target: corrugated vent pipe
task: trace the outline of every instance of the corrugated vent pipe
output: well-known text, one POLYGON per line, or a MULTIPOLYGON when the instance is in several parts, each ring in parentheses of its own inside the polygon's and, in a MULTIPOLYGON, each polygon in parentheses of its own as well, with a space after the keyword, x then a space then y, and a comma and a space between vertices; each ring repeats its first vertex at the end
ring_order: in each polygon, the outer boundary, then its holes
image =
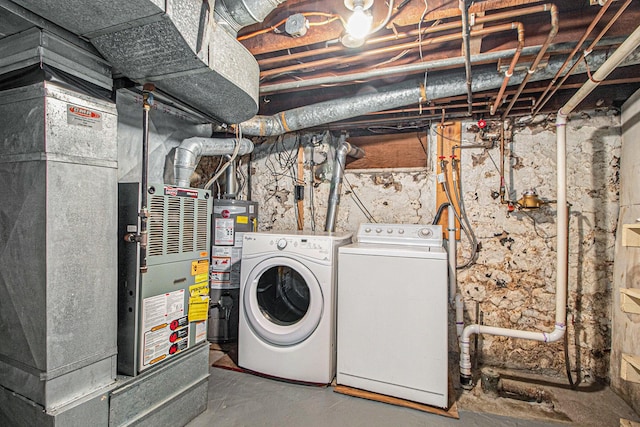
POLYGON ((291 132, 309 128, 355 117, 369 113, 400 107, 426 101, 427 99, 425 87, 421 82, 412 81, 380 88, 377 92, 322 102, 281 112, 272 116, 256 116, 239 124, 242 134, 249 136, 276 136, 291 132))
POLYGON ((325 231, 333 232, 335 229, 337 209, 340 201, 340 196, 345 165, 346 157, 362 158, 365 152, 360 148, 352 145, 345 140, 345 136, 341 136, 340 143, 336 151, 336 155, 334 164, 329 196, 326 220, 325 225, 325 231))
POLYGON ((237 155, 243 155, 251 153, 254 148, 253 142, 244 138, 239 140, 234 138, 212 138, 194 137, 183 140, 176 149, 174 159, 175 186, 189 187, 190 183, 190 178, 202 156, 218 156, 229 155, 233 153, 237 143, 240 144, 237 155))
POLYGON ((475 324, 466 326, 460 339, 461 356, 460 361, 460 380, 463 387, 470 388, 472 384, 471 377, 471 366, 469 350, 470 335, 479 333, 548 342, 553 342, 563 338, 566 328, 566 304, 568 289, 568 221, 566 171, 566 124, 568 116, 579 103, 583 100, 629 55, 640 45, 640 27, 638 27, 620 46, 611 56, 558 112, 556 121, 557 131, 557 241, 556 306, 555 329, 550 332, 533 332, 494 327, 475 324))

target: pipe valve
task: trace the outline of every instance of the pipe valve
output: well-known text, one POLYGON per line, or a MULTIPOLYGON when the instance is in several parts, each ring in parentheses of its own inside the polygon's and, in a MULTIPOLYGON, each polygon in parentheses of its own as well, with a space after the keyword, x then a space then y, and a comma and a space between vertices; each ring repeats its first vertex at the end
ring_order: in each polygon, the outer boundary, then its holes
POLYGON ((541 207, 546 201, 541 200, 538 195, 536 190, 534 188, 524 191, 522 198, 517 201, 518 208, 531 209, 536 209, 541 207))

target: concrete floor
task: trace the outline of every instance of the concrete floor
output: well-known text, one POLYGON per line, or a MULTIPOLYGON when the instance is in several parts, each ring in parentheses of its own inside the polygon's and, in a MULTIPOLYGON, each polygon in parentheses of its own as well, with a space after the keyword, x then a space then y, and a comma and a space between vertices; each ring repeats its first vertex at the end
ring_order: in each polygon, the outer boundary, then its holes
POLYGON ((332 387, 317 387, 288 383, 240 372, 212 367, 209 385, 209 403, 206 411, 188 424, 189 427, 264 426, 303 426, 307 427, 322 426, 348 427, 417 426, 489 426, 493 427, 512 426, 527 427, 568 425, 591 426, 620 426, 620 417, 640 422, 637 415, 607 387, 583 386, 576 391, 549 381, 529 380, 546 390, 547 395, 553 397, 554 403, 531 403, 510 399, 485 396, 477 386, 473 392, 458 393, 459 420, 410 409, 335 393, 332 387))
POLYGON ((459 426, 515 426, 530 427, 559 425, 535 421, 524 421, 509 417, 472 412, 460 411, 460 421, 415 410, 343 395, 333 392, 331 387, 317 387, 292 384, 264 378, 249 374, 216 368, 212 368, 211 372, 209 394, 209 404, 207 410, 186 426, 191 427, 215 427, 259 426, 270 427, 301 426, 307 427, 346 426, 352 427, 399 426, 431 426, 436 427, 459 426))

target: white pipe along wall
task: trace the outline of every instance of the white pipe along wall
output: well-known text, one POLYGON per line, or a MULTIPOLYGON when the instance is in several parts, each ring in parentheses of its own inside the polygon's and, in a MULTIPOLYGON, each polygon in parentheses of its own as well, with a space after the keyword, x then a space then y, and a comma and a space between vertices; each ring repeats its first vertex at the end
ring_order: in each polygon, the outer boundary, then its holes
POLYGON ((632 52, 640 45, 640 25, 620 46, 612 55, 574 95, 558 112, 556 121, 557 145, 557 241, 556 298, 556 313, 554 330, 550 332, 540 332, 526 331, 475 324, 466 326, 460 338, 460 377, 461 385, 465 388, 472 388, 471 366, 469 344, 471 334, 486 334, 548 342, 553 342, 563 338, 566 328, 566 304, 568 288, 568 222, 566 168, 566 124, 569 115, 578 104, 587 96, 632 52))

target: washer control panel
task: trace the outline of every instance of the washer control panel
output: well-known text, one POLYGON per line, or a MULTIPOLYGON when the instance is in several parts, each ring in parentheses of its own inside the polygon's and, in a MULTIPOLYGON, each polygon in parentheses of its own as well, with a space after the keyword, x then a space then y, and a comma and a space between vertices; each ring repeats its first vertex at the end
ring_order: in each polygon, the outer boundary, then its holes
POLYGON ((431 246, 442 246, 443 242, 442 227, 438 225, 406 224, 391 224, 369 223, 364 223, 360 225, 357 235, 358 242, 363 243, 393 244, 406 245, 431 246))

